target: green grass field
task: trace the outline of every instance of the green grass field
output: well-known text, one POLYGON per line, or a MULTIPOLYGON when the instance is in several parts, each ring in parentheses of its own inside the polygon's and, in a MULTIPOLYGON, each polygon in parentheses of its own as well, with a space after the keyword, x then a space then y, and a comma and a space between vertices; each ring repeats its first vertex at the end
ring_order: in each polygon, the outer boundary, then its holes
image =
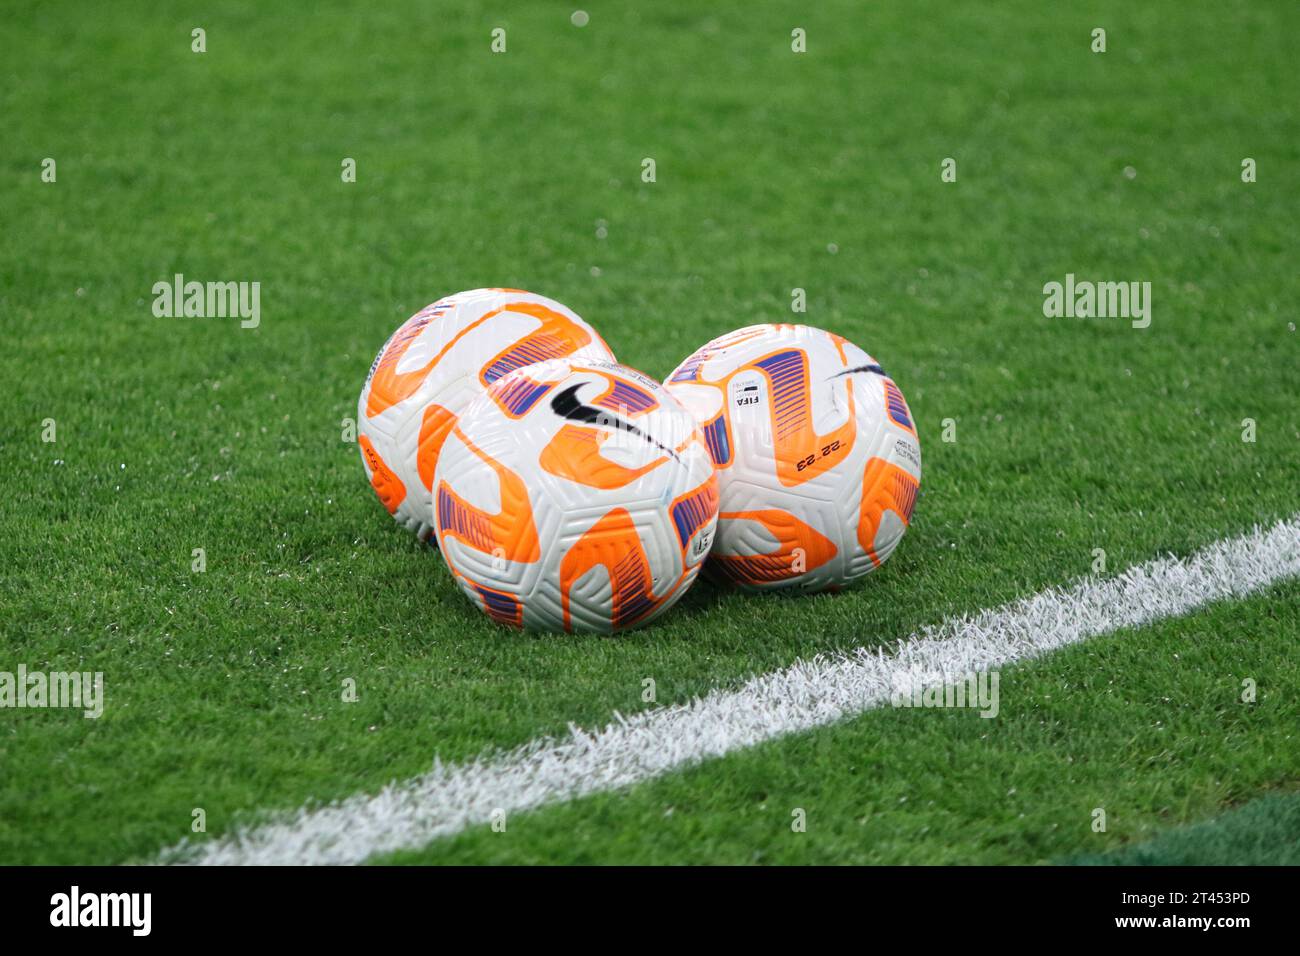
MULTIPOLYGON (((0 709, 0 863, 114 863, 148 858, 190 833, 196 807, 214 837, 263 813, 373 790, 431 767, 640 710, 647 676, 666 705, 820 653, 898 640, 922 626, 1090 574, 1099 547, 1111 572, 1300 512, 1300 217, 1300 86, 1293 53, 1300 11, 1293 3, 863 4, 589 5, 590 24, 571 24, 572 4, 421 4, 49 3, 3 13, 0 174, 0 371, 11 411, 0 423, 0 669, 103 671, 105 713, 0 709), (439 295, 489 284, 529 289, 565 302, 597 327, 621 360, 660 378, 706 339, 757 321, 802 321, 841 333, 877 356, 908 395, 926 467, 912 528, 890 563, 853 591, 811 598, 749 597, 702 581, 659 624, 615 637, 522 635, 496 628, 458 593, 439 555, 393 525, 367 486, 355 444, 341 438, 375 351, 404 318, 439 295), (151 286, 180 272, 194 279, 262 282, 261 324, 153 316, 151 286), (1042 285, 1066 277, 1152 283, 1152 323, 1044 317, 1042 285), (791 289, 807 290, 808 313, 791 315, 791 289), (493 28, 507 29, 507 53, 490 52, 493 28), (1107 29, 1107 52, 1090 52, 1093 28, 1107 29), (807 30, 807 53, 790 51, 794 27, 807 30), (207 52, 191 52, 193 28, 206 29, 207 52), (356 159, 356 183, 340 180, 343 158, 356 159), (957 182, 940 181, 946 157, 957 159, 957 182), (1257 161, 1258 181, 1242 182, 1242 159, 1257 161)), ((1290 581, 1245 600, 1098 639, 1003 673, 1003 714, 887 710, 747 750, 634 788, 540 810, 384 859, 404 862, 805 863, 1259 862, 1260 833, 1294 832, 1300 588, 1290 581), (807 833, 789 831, 794 807, 808 810, 807 833), (1239 701, 1243 678, 1259 682, 1256 703, 1239 701), (1090 830, 1095 807, 1107 809, 1107 832, 1090 830)))

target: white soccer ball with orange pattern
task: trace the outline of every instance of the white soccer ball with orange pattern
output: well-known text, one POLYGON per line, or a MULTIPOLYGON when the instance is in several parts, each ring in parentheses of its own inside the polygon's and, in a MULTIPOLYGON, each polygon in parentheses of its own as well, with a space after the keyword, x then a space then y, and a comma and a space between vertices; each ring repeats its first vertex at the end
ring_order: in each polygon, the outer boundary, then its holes
POLYGON ((902 391, 869 354, 838 335, 807 326, 778 324, 746 327, 709 342, 684 361, 667 379, 667 389, 698 418, 719 473, 720 518, 710 562, 723 576, 749 589, 795 588, 812 592, 843 587, 879 567, 895 550, 911 519, 921 476, 920 443, 902 391))
POLYGON ((466 409, 444 440, 433 481, 436 531, 441 553, 459 585, 474 603, 499 623, 535 630, 613 632, 646 623, 672 606, 692 583, 709 551, 717 518, 717 483, 706 445, 693 417, 659 383, 635 370, 611 362, 570 357, 527 367, 497 380, 466 409))
POLYGON ((539 361, 571 355, 610 360, 614 357, 597 332, 564 305, 542 296, 512 289, 474 289, 440 299, 413 315, 389 339, 373 362, 358 403, 358 441, 366 474, 381 502, 397 522, 426 539, 432 530, 432 481, 440 447, 463 409, 488 386, 514 370, 539 361))

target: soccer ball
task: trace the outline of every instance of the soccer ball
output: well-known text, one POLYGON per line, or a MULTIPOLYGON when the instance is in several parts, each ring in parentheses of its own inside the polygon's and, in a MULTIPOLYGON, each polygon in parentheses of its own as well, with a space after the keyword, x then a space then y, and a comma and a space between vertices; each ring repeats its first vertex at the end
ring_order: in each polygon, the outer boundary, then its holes
POLYGON ((599 335, 575 313, 554 300, 516 289, 475 289, 440 299, 413 315, 388 340, 372 364, 358 403, 358 441, 366 474, 381 502, 398 523, 415 531, 421 540, 428 538, 433 526, 431 485, 440 449, 463 409, 489 385, 518 368, 547 359, 573 355, 610 360, 614 357, 599 335))
POLYGON ((533 630, 613 632, 649 622, 673 605, 693 582, 710 548, 717 517, 717 483, 706 445, 693 417, 659 383, 637 371, 613 362, 574 357, 537 364, 498 379, 465 411, 443 442, 434 478, 435 523, 440 550, 455 579, 471 600, 497 622, 533 630))
POLYGON ((748 589, 798 588, 812 592, 842 587, 880 566, 896 548, 911 519, 921 473, 919 441, 906 401, 897 385, 871 356, 840 336, 804 325, 766 325, 747 327, 711 341, 685 360, 667 379, 667 389, 697 417, 719 473, 720 518, 710 563, 721 575, 748 589))

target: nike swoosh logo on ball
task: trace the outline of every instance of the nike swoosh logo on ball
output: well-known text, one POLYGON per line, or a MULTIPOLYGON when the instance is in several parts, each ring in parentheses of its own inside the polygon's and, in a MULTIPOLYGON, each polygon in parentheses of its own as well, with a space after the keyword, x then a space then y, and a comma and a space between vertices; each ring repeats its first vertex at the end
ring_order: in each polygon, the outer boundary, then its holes
POLYGON ((887 377, 887 374, 879 364, 867 364, 859 367, 845 370, 837 374, 835 377, 860 373, 873 373, 887 377))
POLYGON ((609 411, 584 404, 577 398, 577 392, 583 383, 576 383, 566 388, 554 396, 551 401, 551 408, 558 415, 569 420, 590 424, 603 425, 638 436, 675 459, 679 456, 675 452, 644 432, 635 425, 609 411))

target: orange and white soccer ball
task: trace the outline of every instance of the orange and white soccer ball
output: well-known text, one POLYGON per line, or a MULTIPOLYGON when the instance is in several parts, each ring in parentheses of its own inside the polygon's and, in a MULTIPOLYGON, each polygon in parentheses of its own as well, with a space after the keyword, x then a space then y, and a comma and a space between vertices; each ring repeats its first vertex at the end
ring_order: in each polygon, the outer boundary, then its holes
POLYGON ((499 623, 535 630, 612 632, 647 623, 672 606, 692 583, 709 551, 717 519, 717 482, 704 439, 693 418, 659 383, 639 372, 612 362, 571 357, 527 367, 497 380, 465 410, 444 441, 434 477, 436 531, 441 553, 459 585, 474 603, 499 623))
POLYGON ((771 324, 746 327, 711 341, 685 360, 667 379, 667 389, 697 416, 718 472, 721 515, 710 561, 721 574, 745 588, 819 591, 845 586, 880 566, 896 548, 911 519, 921 476, 920 444, 908 406, 898 386, 869 354, 838 335, 802 325, 771 324))
POLYGON ((488 386, 514 370, 539 361, 571 355, 610 360, 614 357, 596 331, 563 304, 539 295, 513 289, 477 289, 442 298, 414 314, 388 340, 373 363, 359 398, 358 441, 366 474, 381 502, 397 522, 427 539, 433 526, 431 486, 440 448, 464 408, 488 386))

